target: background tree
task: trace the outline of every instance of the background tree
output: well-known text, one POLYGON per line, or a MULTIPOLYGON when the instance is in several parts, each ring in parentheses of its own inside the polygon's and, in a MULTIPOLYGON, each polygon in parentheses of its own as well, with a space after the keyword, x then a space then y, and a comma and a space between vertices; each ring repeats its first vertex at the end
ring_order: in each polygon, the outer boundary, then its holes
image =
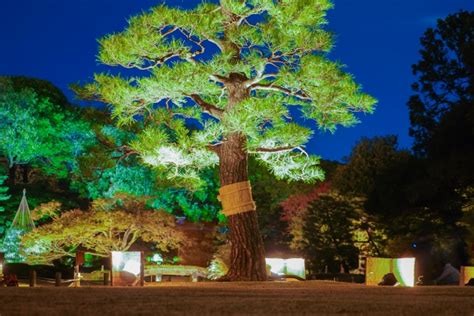
POLYGON ((86 122, 79 120, 77 115, 71 111, 50 102, 48 97, 39 97, 33 89, 17 86, 16 90, 14 83, 10 78, 0 78, 0 135, 0 155, 6 158, 10 171, 9 180, 14 184, 17 166, 23 166, 23 182, 28 183, 28 167, 37 167, 47 174, 54 174, 60 178, 65 178, 76 166, 76 159, 85 149, 92 136, 86 122))
MULTIPOLYGON (((249 160, 249 177, 252 184, 252 193, 259 210, 257 213, 260 229, 266 250, 271 252, 274 251, 279 252, 285 248, 288 241, 287 228, 287 222, 281 220, 281 214, 282 210, 281 203, 290 196, 296 194, 302 194, 314 189, 314 185, 299 181, 292 182, 290 185, 286 181, 276 179, 274 175, 268 171, 266 167, 259 164, 252 156, 249 160)), ((326 162, 321 160, 321 165, 327 174, 326 162)))
MULTIPOLYGON (((474 97, 474 12, 461 11, 448 17, 443 20, 439 19, 436 28, 429 28, 421 39, 421 60, 413 66, 413 72, 418 81, 413 84, 413 90, 417 93, 410 98, 409 104, 411 125, 409 134, 415 138, 414 151, 421 155, 429 155, 438 149, 432 141, 437 138, 434 134, 442 131, 444 123, 443 118, 451 112, 460 112, 471 111, 471 116, 459 117, 462 121, 456 122, 464 125, 469 121, 472 127, 473 120, 472 112, 474 97)), ((472 131, 464 130, 466 132, 449 138, 452 143, 451 150, 461 144, 461 151, 466 146, 472 145, 472 141, 464 142, 472 137, 472 131)), ((452 124, 452 129, 460 127, 452 124)))
POLYGON ((310 263, 310 269, 313 273, 325 271, 326 266, 329 272, 339 272, 341 265, 346 273, 358 266, 358 256, 360 253, 357 242, 362 242, 358 238, 359 227, 356 226, 360 221, 361 202, 354 199, 349 199, 334 192, 320 194, 317 199, 312 202, 308 208, 303 219, 303 250, 307 259, 310 263))
POLYGON ((426 169, 430 177, 432 197, 431 204, 443 209, 452 214, 453 221, 458 219, 461 213, 463 194, 474 182, 474 168, 472 162, 474 158, 474 23, 474 12, 461 11, 442 20, 438 20, 436 28, 427 30, 421 40, 422 47, 421 54, 421 60, 413 66, 413 71, 418 80, 412 87, 416 93, 409 101, 411 127, 410 132, 415 138, 414 151, 426 160, 426 169))
POLYGON ((390 217, 395 216, 408 206, 413 194, 410 190, 410 186, 411 180, 418 174, 415 167, 416 164, 408 151, 399 149, 396 136, 387 136, 370 138, 362 138, 353 148, 345 164, 339 166, 336 171, 332 180, 333 186, 342 194, 355 197, 361 197, 366 199, 365 206, 369 212, 390 217))
MULTIPOLYGON (((221 191, 232 185, 246 183, 248 179, 247 163, 249 154, 253 155, 279 178, 294 180, 323 179, 318 157, 307 155, 302 148, 312 135, 312 130, 299 124, 295 118, 300 115, 316 122, 321 129, 334 131, 337 125, 350 126, 358 121, 353 112, 372 112, 374 100, 361 92, 351 76, 341 71, 341 66, 328 60, 324 54, 332 47, 331 34, 323 29, 326 11, 333 6, 329 0, 304 0, 281 2, 262 0, 222 0, 219 4, 203 3, 191 11, 160 6, 147 13, 130 19, 128 28, 124 32, 107 36, 100 41, 99 61, 107 65, 143 71, 143 76, 124 77, 105 74, 95 75, 95 82, 78 91, 82 96, 101 100, 113 106, 113 115, 122 125, 139 118, 148 124, 132 147, 141 155, 144 162, 157 168, 171 177, 188 181, 199 180, 197 171, 219 163, 221 191), (191 122, 199 126, 199 130, 191 130, 186 126, 191 122), (295 108, 297 113, 291 112, 289 108, 295 108)), ((247 206, 228 216, 232 249, 232 263, 226 278, 230 280, 265 280, 266 276, 263 247, 254 206, 247 206)))
POLYGON ((376 222, 383 227, 389 241, 379 249, 381 253, 391 256, 413 255, 417 257, 418 270, 427 280, 440 274, 439 270, 448 261, 458 266, 465 260, 464 241, 464 230, 459 222, 463 213, 460 207, 462 201, 457 196, 456 191, 448 191, 446 186, 434 171, 430 172, 430 163, 425 159, 421 159, 413 156, 408 152, 397 148, 396 138, 392 136, 367 139, 362 139, 353 149, 346 164, 338 168, 333 179, 333 186, 346 196, 358 197, 366 199, 364 205, 369 216, 373 216, 376 222))
MULTIPOLYGON (((448 235, 443 238, 452 241, 447 245, 436 246, 444 261, 450 260, 458 264, 466 264, 465 230, 458 223, 467 213, 463 211, 469 202, 470 190, 474 183, 474 168, 472 162, 474 158, 474 12, 460 11, 443 19, 439 19, 435 28, 428 29, 421 39, 421 60, 413 66, 413 72, 417 79, 413 86, 415 93, 408 102, 411 123, 410 134, 415 137, 414 151, 420 157, 425 174, 418 182, 417 188, 425 188, 425 195, 417 203, 425 209, 438 213, 448 235)), ((439 234, 438 230, 432 234, 439 234)))
POLYGON ((467 248, 467 251, 466 251, 470 258, 469 265, 474 265, 474 187, 471 187, 464 191, 464 201, 466 201, 463 207, 463 216, 461 219, 460 224, 467 232, 465 240, 467 248))
POLYGON ((20 263, 25 262, 26 258, 21 251, 21 238, 27 232, 22 228, 15 227, 11 227, 6 229, 4 237, 0 245, 0 251, 5 254, 5 260, 9 263, 20 263))
POLYGON ((175 228, 175 220, 173 216, 163 211, 146 210, 142 199, 122 199, 119 205, 113 200, 96 200, 91 211, 74 210, 62 213, 56 212, 49 212, 53 217, 50 223, 40 226, 22 237, 22 248, 26 256, 27 262, 36 264, 43 263, 49 264, 53 261, 65 257, 74 257, 76 250, 80 247, 97 256, 106 257, 110 256, 111 251, 128 251, 133 244, 139 240, 150 243, 159 250, 164 252, 176 249, 185 242, 185 236, 175 228))
POLYGON ((312 202, 319 198, 319 195, 330 192, 330 187, 329 183, 325 182, 307 193, 290 195, 288 198, 281 202, 282 211, 280 220, 287 223, 287 232, 289 239, 288 244, 290 249, 295 250, 303 250, 305 241, 303 229, 308 208, 312 202))
POLYGON ((409 99, 410 120, 411 122, 410 133, 415 139, 414 150, 421 157, 426 159, 426 169, 431 178, 430 182, 436 184, 431 190, 433 194, 431 202, 459 215, 462 202, 463 191, 474 184, 474 168, 472 163, 474 156, 474 12, 460 11, 443 19, 439 19, 436 28, 429 28, 421 39, 421 60, 413 66, 413 73, 417 78, 417 82, 413 84, 413 90, 417 93, 409 99))
MULTIPOLYGON (((8 200, 11 197, 5 193, 9 192, 8 191, 8 187, 4 186, 3 186, 8 177, 0 174, 0 202, 8 200)), ((2 212, 5 210, 4 207, 0 206, 0 212, 2 212)))
POLYGON ((288 222, 289 245, 290 249, 300 252, 310 261, 310 267, 313 273, 325 271, 326 267, 333 272, 339 272, 341 264, 346 272, 357 266, 356 255, 372 255, 379 256, 385 254, 387 238, 384 225, 379 222, 377 218, 368 214, 363 208, 364 198, 342 195, 332 189, 330 183, 324 183, 305 194, 294 194, 281 203, 283 211, 282 220, 288 222), (340 243, 334 246, 335 242, 340 243))
POLYGON ((75 107, 71 105, 67 98, 61 90, 50 82, 42 79, 20 76, 9 76, 5 78, 7 78, 12 84, 14 91, 20 91, 26 89, 32 90, 36 93, 38 98, 43 99, 47 99, 53 104, 58 105, 62 108, 66 109, 70 111, 79 111, 79 108, 75 107))

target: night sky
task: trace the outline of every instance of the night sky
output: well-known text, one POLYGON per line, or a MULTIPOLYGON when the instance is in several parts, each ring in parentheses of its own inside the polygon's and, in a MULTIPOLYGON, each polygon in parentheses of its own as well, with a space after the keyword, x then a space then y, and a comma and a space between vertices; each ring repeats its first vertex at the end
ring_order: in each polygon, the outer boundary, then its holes
MULTIPOLYGON (((341 128, 333 135, 317 132, 308 146, 309 151, 327 159, 340 160, 349 153, 353 145, 363 136, 397 134, 402 148, 410 148, 412 141, 408 135, 409 120, 406 103, 411 93, 410 85, 414 81, 410 66, 418 61, 419 40, 426 28, 434 26, 437 18, 442 18, 461 9, 474 10, 474 0, 335 0, 335 8, 330 12, 328 29, 336 34, 336 45, 329 57, 346 65, 346 70, 354 75, 357 82, 362 84, 365 91, 376 97, 379 101, 375 115, 361 116, 362 123, 352 128, 341 128)), ((127 18, 162 2, 154 0, 1 0, 0 9, 0 75, 24 75, 48 80, 62 89, 71 100, 75 98, 68 88, 69 83, 90 81, 94 72, 108 70, 97 63, 97 39, 109 33, 121 31, 125 27, 127 18)), ((168 0, 167 4, 189 8, 200 2, 189 0, 168 0)))

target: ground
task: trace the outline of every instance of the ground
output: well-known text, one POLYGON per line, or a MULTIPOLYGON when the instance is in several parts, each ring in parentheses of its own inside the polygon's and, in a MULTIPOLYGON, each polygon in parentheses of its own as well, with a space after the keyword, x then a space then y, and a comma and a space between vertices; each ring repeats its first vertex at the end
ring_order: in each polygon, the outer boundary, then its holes
POLYGON ((153 286, 147 286, 143 288, 107 288, 103 287, 59 288, 49 287, 27 288, 0 288, 0 315, 109 315, 251 315, 335 315, 415 315, 419 316, 436 315, 474 315, 474 287, 417 287, 413 288, 373 287, 357 284, 316 281, 300 282, 218 283, 211 282, 191 283, 174 283, 166 282, 153 286))

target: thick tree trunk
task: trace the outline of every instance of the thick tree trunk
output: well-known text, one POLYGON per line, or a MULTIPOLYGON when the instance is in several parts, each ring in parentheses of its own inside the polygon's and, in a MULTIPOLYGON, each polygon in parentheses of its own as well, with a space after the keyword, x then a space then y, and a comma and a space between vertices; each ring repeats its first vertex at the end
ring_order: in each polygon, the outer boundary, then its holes
MULTIPOLYGON (((259 230, 256 211, 251 211, 229 216, 228 218, 230 230, 231 254, 231 261, 229 273, 221 280, 234 281, 262 281, 267 280, 265 259, 263 243, 259 230)), ((228 185, 248 180, 248 155, 245 149, 245 137, 237 133, 228 136, 221 146, 219 146, 218 154, 220 159, 220 180, 221 186, 228 185)))

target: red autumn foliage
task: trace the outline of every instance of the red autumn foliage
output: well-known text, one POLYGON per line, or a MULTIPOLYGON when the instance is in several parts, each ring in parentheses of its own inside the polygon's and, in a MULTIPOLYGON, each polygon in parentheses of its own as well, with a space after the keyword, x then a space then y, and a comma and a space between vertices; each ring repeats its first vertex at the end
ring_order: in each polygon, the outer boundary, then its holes
POLYGON ((308 193, 304 194, 295 194, 290 196, 280 204, 283 210, 281 218, 284 221, 290 222, 295 216, 299 216, 303 212, 305 212, 311 202, 315 201, 319 198, 320 194, 327 193, 331 188, 331 182, 324 182, 308 193))

